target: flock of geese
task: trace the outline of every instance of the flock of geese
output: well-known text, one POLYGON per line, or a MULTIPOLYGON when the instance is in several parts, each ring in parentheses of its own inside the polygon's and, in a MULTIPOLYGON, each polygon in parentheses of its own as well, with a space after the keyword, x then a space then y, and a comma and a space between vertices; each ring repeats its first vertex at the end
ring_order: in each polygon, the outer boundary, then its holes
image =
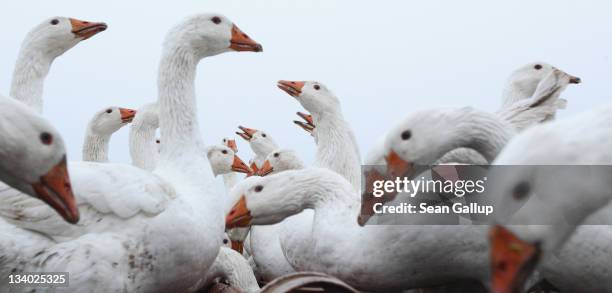
POLYGON ((560 96, 567 85, 581 83, 580 79, 543 62, 530 63, 513 71, 504 89, 500 108, 495 114, 472 108, 437 108, 408 113, 404 120, 385 133, 364 158, 363 164, 385 166, 389 171, 416 174, 423 171, 417 167, 437 164, 520 165, 494 193, 500 208, 538 198, 513 225, 364 225, 374 219, 361 216, 362 160, 351 125, 342 115, 341 100, 322 82, 278 81, 278 87, 297 100, 309 114, 299 113, 303 121, 294 121, 314 138, 317 154, 313 166, 306 166, 295 151, 280 148, 267 132, 241 126, 238 135, 249 143, 256 156, 247 164, 237 157, 236 141, 226 137, 213 146, 200 142, 195 86, 196 68, 201 59, 228 52, 261 52, 263 47, 240 30, 230 19, 218 14, 198 14, 183 21, 167 32, 159 65, 157 101, 135 110, 116 107, 101 109, 89 122, 83 146, 83 162, 69 161, 61 135, 43 116, 43 85, 53 61, 75 45, 105 30, 108 25, 61 17, 49 18, 32 29, 24 39, 15 68, 9 97, 0 97, 0 273, 2 277, 33 272, 69 272, 69 288, 22 287, 1 283, 0 292, 202 292, 209 290, 284 292, 295 290, 328 290, 332 292, 428 292, 433 289, 454 292, 524 292, 544 287, 562 292, 612 292, 612 226, 588 224, 612 222, 612 173, 585 173, 572 178, 550 177, 539 169, 543 165, 612 165, 612 105, 596 105, 592 111, 565 119, 555 119, 556 112, 568 105, 560 96), (133 165, 108 162, 108 146, 112 134, 131 122, 129 143, 133 165), (218 194, 214 176, 222 176, 228 194, 218 194), (519 225, 527 218, 547 220, 550 225, 519 225), (570 212, 579 225, 568 224, 563 217, 570 212))

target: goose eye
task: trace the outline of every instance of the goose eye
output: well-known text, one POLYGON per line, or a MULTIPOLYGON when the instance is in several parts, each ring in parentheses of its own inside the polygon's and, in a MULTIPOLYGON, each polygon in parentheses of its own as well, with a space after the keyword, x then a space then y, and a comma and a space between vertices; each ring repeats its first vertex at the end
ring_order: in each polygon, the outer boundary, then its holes
POLYGON ((516 185, 513 190, 512 195, 515 199, 519 200, 524 198, 529 194, 530 190, 530 186, 528 182, 523 181, 516 185))
POLYGON ((274 155, 273 156, 278 158, 279 157, 279 153, 274 153, 274 155))
POLYGON ((223 239, 223 243, 226 244, 228 243, 228 240, 227 239, 223 239))
POLYGON ((315 90, 320 90, 320 86, 319 85, 315 85, 313 86, 315 90))
POLYGON ((222 150, 223 155, 224 154, 228 154, 228 151, 226 150, 222 150))
POLYGON ((159 144, 160 142, 159 138, 158 140, 157 138, 156 143, 159 144))
POLYGON ((108 109, 107 108, 106 113, 110 113, 108 114, 112 113, 113 110, 112 109, 108 109))
POLYGON ((50 21, 50 24, 52 25, 56 25, 60 22, 59 21, 58 19, 54 19, 50 21))
POLYGON ((263 190, 263 186, 261 185, 257 185, 254 190, 256 191, 254 192, 261 192, 263 190))
POLYGON ((211 21, 216 24, 220 24, 221 22, 221 18, 217 16, 216 16, 212 18, 211 21))
POLYGON ((268 136, 264 133, 262 135, 262 137, 266 138, 264 137, 268 136))
POLYGON ((534 67, 534 69, 539 70, 543 68, 543 66, 539 64, 536 64, 534 67))
POLYGON ((53 140, 53 136, 49 133, 48 132, 44 132, 40 134, 40 139, 43 144, 48 145, 52 144, 53 140))
POLYGON ((411 138, 411 132, 410 130, 406 130, 401 133, 401 139, 403 140, 407 140, 411 138))

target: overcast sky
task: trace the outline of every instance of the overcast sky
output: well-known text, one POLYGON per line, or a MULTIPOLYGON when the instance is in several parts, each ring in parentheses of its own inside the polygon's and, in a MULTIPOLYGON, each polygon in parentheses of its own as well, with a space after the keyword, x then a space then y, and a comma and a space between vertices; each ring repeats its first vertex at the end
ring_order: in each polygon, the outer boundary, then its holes
MULTIPOLYGON (((310 163, 316 150, 312 138, 292 123, 296 111, 302 110, 298 102, 274 86, 279 79, 320 81, 333 90, 341 100, 345 116, 355 130, 363 156, 381 134, 413 110, 426 107, 471 105, 491 112, 498 107, 503 83, 512 70, 531 61, 545 61, 583 79, 583 85, 569 87, 563 95, 569 100, 568 109, 559 114, 561 119, 611 100, 612 64, 609 56, 612 51, 612 4, 608 1, 501 1, 291 1, 285 0, 205 1, 23 1, 6 2, 0 11, 0 93, 8 95, 14 63, 22 39, 31 28, 48 17, 58 15, 108 23, 108 30, 78 45, 56 60, 46 81, 44 114, 62 133, 72 160, 79 160, 85 127, 94 112, 111 105, 134 108, 156 99, 156 75, 162 40, 168 29, 186 16, 200 12, 217 12, 227 16, 264 47, 264 53, 230 53, 203 60, 198 70, 197 89, 202 134, 206 143, 216 143, 224 136, 232 136, 238 124, 265 130, 283 147, 295 149, 310 163)), ((111 143, 110 160, 116 162, 130 162, 127 141, 128 127, 115 134, 111 143)), ((241 155, 245 161, 252 156, 246 143, 237 137, 241 155)))

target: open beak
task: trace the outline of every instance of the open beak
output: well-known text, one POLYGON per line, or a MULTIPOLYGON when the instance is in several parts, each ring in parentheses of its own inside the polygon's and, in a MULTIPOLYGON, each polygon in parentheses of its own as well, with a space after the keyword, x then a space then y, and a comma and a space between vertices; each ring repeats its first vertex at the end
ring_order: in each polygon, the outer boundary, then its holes
POLYGON ((226 146, 230 148, 234 153, 237 153, 238 151, 237 145, 235 140, 233 139, 228 139, 226 142, 226 146))
POLYGON ((246 200, 243 195, 238 202, 233 206, 229 213, 226 217, 226 229, 230 229, 238 227, 248 227, 252 221, 252 217, 250 212, 246 204, 246 200))
POLYGON ((131 123, 134 118, 136 114, 136 110, 129 109, 125 108, 119 108, 121 119, 123 123, 131 123))
POLYGON ((252 173, 252 170, 236 155, 234 155, 233 163, 231 167, 232 171, 236 172, 249 174, 252 173))
POLYGON ((263 164, 261 169, 258 170, 257 175, 262 177, 268 175, 272 172, 273 172, 273 168, 269 161, 267 160, 265 160, 264 164, 263 164))
POLYGON ((250 140, 257 131, 256 129, 246 128, 248 127, 239 126, 238 128, 244 132, 236 132, 237 136, 238 135, 247 141, 251 141, 250 140))
POLYGON ((298 97, 300 96, 302 92, 302 88, 304 87, 305 83, 306 82, 293 81, 289 81, 282 80, 278 81, 277 86, 282 90, 286 92, 290 95, 294 97, 298 97))
POLYGON ((313 131, 315 127, 313 120, 312 115, 307 114, 300 112, 295 113, 305 121, 305 122, 294 120, 293 122, 309 133, 312 134, 313 131))
POLYGON ((262 52, 263 50, 262 46, 258 43, 251 39, 248 35, 244 33, 235 25, 233 25, 231 33, 232 33, 231 39, 229 48, 230 48, 236 51, 243 51, 262 52))
POLYGON ((236 251, 240 253, 241 254, 243 254, 244 248, 244 242, 242 241, 237 241, 231 240, 231 248, 236 251))
POLYGON ((387 169, 389 174, 395 177, 399 177, 404 176, 410 177, 414 171, 414 167, 412 163, 403 160, 395 151, 391 150, 389 154, 385 156, 385 160, 387 163, 387 169))
POLYGON ((492 277, 492 286, 491 288, 493 293, 507 293, 522 292, 525 281, 533 271, 539 259, 540 252, 537 246, 523 241, 501 225, 496 225, 490 229, 491 253, 492 277))
POLYGON ((70 18, 72 28, 72 32, 76 38, 81 38, 83 41, 107 29, 107 25, 102 22, 92 22, 84 21, 72 18, 70 18))
POLYGON ((256 162, 252 162, 250 166, 250 168, 252 171, 251 173, 247 173, 247 177, 248 177, 252 176, 257 175, 258 177, 259 169, 255 163, 256 162))
POLYGON ((76 224, 79 220, 79 214, 71 187, 70 181, 67 168, 66 157, 64 156, 62 160, 44 175, 40 177, 40 181, 32 184, 32 187, 39 198, 45 202, 58 212, 68 223, 76 224))

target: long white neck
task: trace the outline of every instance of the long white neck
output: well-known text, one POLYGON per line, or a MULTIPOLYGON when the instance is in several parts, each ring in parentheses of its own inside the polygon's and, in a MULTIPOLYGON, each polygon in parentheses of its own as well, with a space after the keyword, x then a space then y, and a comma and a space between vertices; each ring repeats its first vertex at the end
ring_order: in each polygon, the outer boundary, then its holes
POLYGON ((82 160, 92 162, 108 162, 108 152, 110 139, 111 135, 104 135, 94 134, 89 127, 88 129, 85 138, 82 151, 82 160))
POLYGON ((54 59, 48 56, 40 50, 34 50, 24 43, 20 51, 14 70, 10 93, 10 96, 24 103, 38 112, 42 114, 43 104, 42 96, 44 88, 44 82, 54 59))
POLYGON ((349 212, 353 215, 356 215, 359 204, 358 193, 354 189, 351 184, 343 178, 325 168, 306 168, 308 169, 286 171, 273 176, 285 176, 289 184, 284 184, 281 193, 284 194, 283 200, 289 202, 286 204, 296 204, 304 209, 314 209, 316 213, 340 213, 349 212))
POLYGON ((444 154, 458 147, 465 147, 473 149, 484 157, 490 164, 514 134, 512 127, 497 117, 493 114, 477 111, 470 111, 464 114, 466 116, 459 120, 456 126, 456 130, 452 132, 451 144, 447 145, 443 151, 444 154))
POLYGON ((162 140, 160 159, 167 161, 182 157, 187 150, 197 153, 197 148, 200 143, 199 134, 199 127, 197 115, 197 104, 195 98, 195 85, 196 69, 200 58, 193 53, 179 46, 170 45, 164 49, 160 65, 158 80, 158 87, 159 95, 158 99, 160 131, 162 140))
POLYGON ((509 107, 518 101, 532 97, 536 89, 537 85, 529 86, 522 84, 517 84, 510 82, 505 85, 502 94, 502 101, 500 109, 509 107))
POLYGON ((159 124, 150 124, 145 117, 147 115, 157 115, 157 113, 152 113, 152 108, 157 106, 154 104, 150 104, 138 110, 136 117, 134 119, 130 128, 129 139, 130 154, 133 165, 142 169, 150 171, 154 169, 157 163, 158 154, 155 135, 159 124))
POLYGON ((314 166, 319 167, 327 168, 340 174, 351 183, 356 190, 360 189, 361 180, 360 169, 361 159, 355 136, 351 127, 344 119, 341 113, 336 112, 334 113, 313 113, 313 118, 317 128, 316 136, 317 140, 317 151, 314 166))

